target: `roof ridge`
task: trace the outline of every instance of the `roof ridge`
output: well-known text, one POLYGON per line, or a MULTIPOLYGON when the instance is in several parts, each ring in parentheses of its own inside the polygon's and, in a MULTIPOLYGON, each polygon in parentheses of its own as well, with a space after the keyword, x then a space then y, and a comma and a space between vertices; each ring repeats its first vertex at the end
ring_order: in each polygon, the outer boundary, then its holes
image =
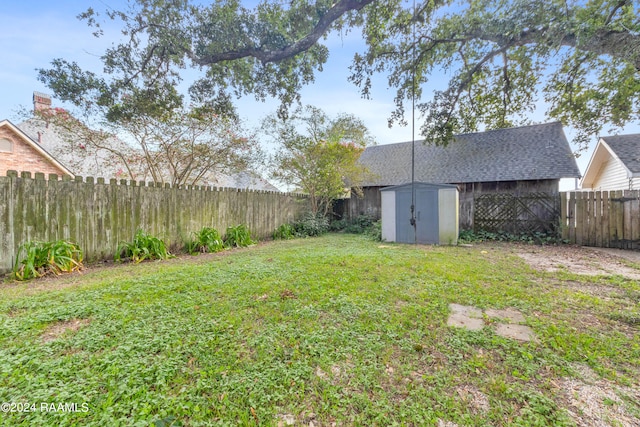
MULTIPOLYGON (((454 138, 473 135, 493 133, 506 131, 511 130, 515 130, 533 127, 539 127, 557 125, 561 125, 563 124, 559 121, 550 122, 533 124, 518 126, 514 126, 506 128, 502 128, 489 130, 464 133, 454 135, 454 138)), ((407 141, 395 142, 392 143, 382 144, 366 147, 367 148, 372 148, 384 146, 396 145, 412 143, 412 139, 407 141)), ((426 142, 426 139, 420 139, 414 141, 423 143, 426 142)), ((431 145, 433 143, 430 142, 427 144, 431 145)))
POLYGON ((527 125, 515 126, 510 126, 512 127, 494 129, 482 131, 471 132, 453 135, 456 136, 464 136, 469 135, 484 134, 497 132, 510 130, 521 129, 531 127, 538 127, 555 125, 560 124, 561 126, 561 121, 552 121, 554 122, 536 123, 527 125))

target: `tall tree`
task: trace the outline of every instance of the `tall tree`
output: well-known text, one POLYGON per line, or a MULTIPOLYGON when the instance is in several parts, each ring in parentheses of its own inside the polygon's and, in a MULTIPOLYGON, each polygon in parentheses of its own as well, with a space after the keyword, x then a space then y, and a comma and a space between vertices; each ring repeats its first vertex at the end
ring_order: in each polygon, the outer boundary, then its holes
POLYGON ((340 115, 332 119, 319 109, 311 106, 296 110, 289 118, 281 119, 271 116, 264 120, 263 129, 278 143, 278 150, 272 161, 272 177, 308 195, 310 203, 310 210, 315 215, 326 215, 331 210, 333 201, 346 195, 351 190, 356 192, 366 173, 366 169, 357 162, 365 146, 374 142, 367 129, 361 121, 352 115, 340 115))
POLYGON ((196 108, 189 110, 177 109, 169 110, 157 115, 147 115, 139 114, 121 117, 117 122, 102 122, 98 125, 83 118, 78 118, 61 108, 37 111, 31 122, 56 133, 63 144, 54 148, 55 154, 62 158, 74 171, 89 170, 101 176, 116 176, 142 180, 151 180, 157 183, 168 183, 179 186, 209 184, 222 174, 228 175, 254 168, 262 154, 254 137, 242 130, 241 122, 229 117, 221 116, 206 108, 196 108))
MULTIPOLYGON (((127 40, 107 51, 103 57, 107 78, 80 69, 76 64, 57 59, 50 70, 41 70, 41 78, 61 97, 79 105, 96 102, 108 107, 125 101, 136 108, 162 105, 179 98, 169 89, 180 79, 183 67, 205 68, 206 74, 191 86, 190 97, 199 102, 228 97, 229 93, 279 97, 282 103, 281 116, 286 116, 288 106, 299 100, 299 88, 310 83, 327 60, 329 52, 320 40, 330 32, 361 29, 368 49, 354 58, 351 80, 360 87, 364 96, 369 96, 373 74, 386 73, 389 86, 396 89, 396 106, 389 123, 403 123, 407 100, 422 98, 433 75, 449 76, 448 86, 434 90, 433 96, 417 104, 417 108, 424 116, 422 134, 436 143, 446 143, 454 133, 526 123, 531 111, 541 99, 549 104, 548 116, 578 128, 582 143, 606 123, 619 127, 640 118, 640 24, 637 0, 428 0, 414 5, 402 0, 327 0, 284 2, 261 1, 254 9, 247 9, 237 0, 218 0, 209 5, 189 4, 188 0, 138 0, 130 10, 108 13, 109 18, 122 20, 127 40), (133 102, 140 97, 146 102, 133 102)), ((100 17, 91 9, 81 16, 100 33, 100 17)), ((118 118, 118 110, 109 112, 110 118, 118 118)))
POLYGON ((189 111, 176 110, 158 117, 138 115, 120 123, 119 130, 135 142, 134 146, 139 148, 145 169, 155 182, 167 182, 173 185, 190 185, 207 183, 220 174, 230 175, 253 168, 260 157, 261 152, 252 136, 245 135, 240 128, 240 123, 212 112, 198 109, 189 111))

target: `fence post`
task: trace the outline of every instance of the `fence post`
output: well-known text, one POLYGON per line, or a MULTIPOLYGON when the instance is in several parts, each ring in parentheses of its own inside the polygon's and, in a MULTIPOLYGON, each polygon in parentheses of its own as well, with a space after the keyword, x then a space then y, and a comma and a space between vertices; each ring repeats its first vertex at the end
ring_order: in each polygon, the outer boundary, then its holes
POLYGON ((623 199, 622 203, 623 209, 623 233, 624 249, 631 249, 633 241, 632 222, 633 224, 632 217, 631 203, 632 193, 628 190, 623 191, 623 199))
POLYGON ((631 197, 634 199, 630 202, 631 206, 631 211, 632 233, 632 240, 631 249, 640 249, 640 191, 636 190, 631 192, 631 197))

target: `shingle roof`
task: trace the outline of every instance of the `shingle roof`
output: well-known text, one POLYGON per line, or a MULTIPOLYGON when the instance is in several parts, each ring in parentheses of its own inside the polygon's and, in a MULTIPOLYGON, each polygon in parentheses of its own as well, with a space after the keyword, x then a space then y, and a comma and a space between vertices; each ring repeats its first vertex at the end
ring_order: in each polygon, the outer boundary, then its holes
POLYGON ((640 173, 640 134, 631 134, 627 135, 606 136, 601 138, 613 151, 628 169, 633 173, 640 173))
MULTIPOLYGON (((453 183, 575 178, 581 176, 560 122, 543 124, 459 135, 446 148, 416 141, 415 147, 415 181, 438 183, 453 183)), ((363 186, 377 186, 400 185, 411 181, 411 142, 391 144, 367 147, 360 158, 360 163, 366 166, 372 174, 363 186)))
POLYGON ((55 157, 41 146, 28 134, 8 120, 0 120, 0 128, 5 127, 10 130, 26 144, 38 153, 63 173, 73 178, 75 176, 73 172, 62 163, 59 158, 55 157))

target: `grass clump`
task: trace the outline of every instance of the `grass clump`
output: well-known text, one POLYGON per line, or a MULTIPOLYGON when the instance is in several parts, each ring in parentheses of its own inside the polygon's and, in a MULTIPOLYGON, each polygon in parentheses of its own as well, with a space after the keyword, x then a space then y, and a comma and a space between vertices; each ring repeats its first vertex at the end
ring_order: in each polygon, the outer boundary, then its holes
POLYGON ((38 241, 28 242, 20 246, 18 252, 13 270, 13 277, 18 280, 27 280, 43 276, 49 274, 58 274, 76 271, 82 269, 83 254, 79 246, 74 243, 63 240, 58 240, 51 242, 42 242, 38 241))
POLYGON ((217 230, 211 227, 204 227, 199 231, 193 233, 194 239, 189 241, 185 244, 185 249, 189 254, 204 253, 212 253, 224 250, 224 241, 217 230))
POLYGON ((238 247, 246 247, 255 244, 255 242, 252 238, 251 233, 247 226, 241 223, 240 225, 228 227, 225 234, 224 241, 225 246, 229 248, 238 247))
POLYGON ((130 259, 135 263, 139 263, 145 260, 160 259, 167 259, 172 256, 167 249, 166 244, 160 239, 147 233, 142 230, 138 230, 135 235, 133 241, 120 243, 115 254, 115 260, 119 262, 125 259, 130 259))

